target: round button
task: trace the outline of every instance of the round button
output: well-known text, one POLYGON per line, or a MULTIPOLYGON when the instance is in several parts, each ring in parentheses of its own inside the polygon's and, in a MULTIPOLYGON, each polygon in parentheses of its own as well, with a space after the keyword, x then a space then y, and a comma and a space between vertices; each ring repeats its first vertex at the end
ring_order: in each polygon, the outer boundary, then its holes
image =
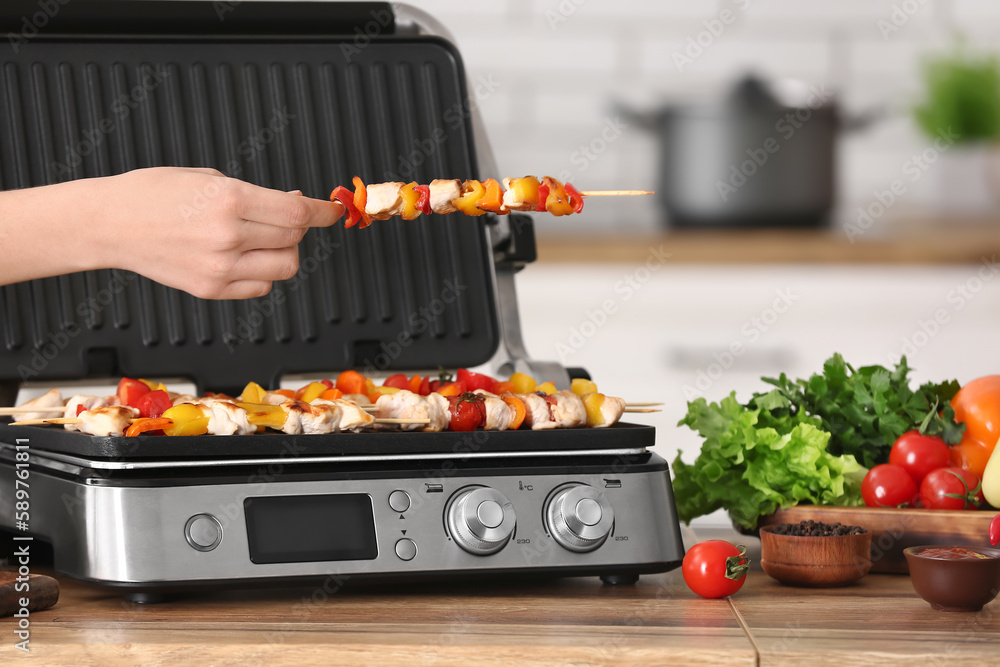
POLYGON ((207 552, 216 548, 222 542, 223 530, 221 524, 215 517, 209 514, 199 514, 189 518, 185 526, 185 538, 191 547, 200 551, 207 552))
POLYGON ((593 526, 598 524, 602 518, 603 512, 600 503, 591 498, 584 498, 577 503, 576 508, 576 513, 582 523, 587 526, 593 526))
POLYGON ((496 528, 502 523, 504 516, 503 508, 496 502, 492 500, 486 500, 479 504, 477 511, 477 516, 480 522, 487 528, 496 528))
POLYGON ((399 490, 394 490, 389 496, 388 501, 390 508, 396 512, 402 513, 410 508, 411 500, 409 495, 405 491, 399 490))
POLYGON ((485 556, 495 553, 505 547, 514 531, 516 522, 516 516, 511 502, 504 494, 492 488, 480 486, 472 486, 461 490, 451 497, 445 510, 446 525, 451 536, 459 547, 472 554, 485 556))
POLYGON ((416 545, 411 539, 404 538, 397 541, 395 545, 395 552, 398 558, 404 561, 409 561, 413 559, 418 551, 416 545))
POLYGON ((607 540, 614 524, 614 512, 609 502, 600 490, 585 484, 573 483, 558 488, 551 494, 544 511, 545 523, 554 540, 568 550, 580 553, 588 552, 598 548, 607 540))

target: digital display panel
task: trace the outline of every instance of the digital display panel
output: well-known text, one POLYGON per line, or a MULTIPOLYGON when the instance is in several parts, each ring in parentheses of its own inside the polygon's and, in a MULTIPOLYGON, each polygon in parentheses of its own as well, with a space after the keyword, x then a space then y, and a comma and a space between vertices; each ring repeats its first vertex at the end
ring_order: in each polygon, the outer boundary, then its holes
POLYGON ((368 494, 320 495, 255 497, 245 499, 244 505, 251 561, 258 564, 360 560, 375 559, 378 554, 372 502, 368 494))

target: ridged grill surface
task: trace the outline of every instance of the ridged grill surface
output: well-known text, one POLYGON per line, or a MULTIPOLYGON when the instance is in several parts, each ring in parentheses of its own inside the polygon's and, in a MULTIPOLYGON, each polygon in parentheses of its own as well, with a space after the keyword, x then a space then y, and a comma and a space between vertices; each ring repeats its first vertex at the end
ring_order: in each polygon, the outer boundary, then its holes
MULTIPOLYGON (((252 183, 322 198, 357 173, 367 182, 463 177, 475 172, 460 65, 451 48, 437 41, 385 38, 358 51, 333 40, 286 43, 264 40, 212 42, 37 40, 6 56, 0 67, 0 189, 23 188, 156 166, 212 167, 252 183)), ((190 376, 207 388, 236 388, 251 379, 268 382, 281 374, 371 366, 397 369, 475 365, 488 359, 498 343, 487 243, 481 220, 433 214, 408 223, 395 218, 366 228, 310 230, 300 247, 300 274, 259 300, 221 302, 200 300, 127 272, 104 270, 46 279, 0 288, 0 380, 72 379, 99 373, 109 354, 124 375, 190 376)))

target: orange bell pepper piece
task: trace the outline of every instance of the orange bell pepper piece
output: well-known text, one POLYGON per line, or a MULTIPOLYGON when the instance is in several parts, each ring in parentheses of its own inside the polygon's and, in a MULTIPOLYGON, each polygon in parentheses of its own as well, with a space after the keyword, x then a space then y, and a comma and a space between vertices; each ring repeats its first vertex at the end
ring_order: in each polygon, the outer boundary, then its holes
POLYGON ((369 393, 365 382, 366 378, 359 372, 353 370, 349 370, 341 373, 337 378, 335 386, 344 394, 362 394, 366 395, 369 393))
POLYGON ((366 213, 367 195, 367 189, 360 177, 355 176, 352 181, 356 189, 354 195, 354 204, 361 217, 360 228, 364 228, 368 226, 372 223, 372 218, 366 213))
POLYGON ((272 392, 290 399, 295 399, 295 394, 292 390, 284 389, 279 389, 272 392))
POLYGON ((562 216, 574 213, 574 208, 570 201, 562 184, 557 180, 547 176, 543 180, 544 185, 548 186, 548 195, 545 202, 545 210, 555 216, 562 216))
POLYGON ((485 189, 485 193, 477 204, 477 208, 484 211, 500 214, 508 214, 509 210, 502 210, 503 198, 503 192, 499 183, 494 179, 488 179, 483 184, 485 189))
POLYGON ((343 396, 343 392, 336 388, 332 388, 325 391, 321 394, 319 398, 331 401, 341 399, 343 396))
POLYGON ((172 419, 162 418, 140 418, 133 422, 126 431, 126 437, 135 437, 143 433, 150 431, 162 430, 173 425, 172 419))
POLYGON ((526 409, 523 402, 511 393, 507 392, 500 396, 503 401, 515 411, 515 416, 508 429, 514 430, 518 429, 522 424, 526 415, 526 409))

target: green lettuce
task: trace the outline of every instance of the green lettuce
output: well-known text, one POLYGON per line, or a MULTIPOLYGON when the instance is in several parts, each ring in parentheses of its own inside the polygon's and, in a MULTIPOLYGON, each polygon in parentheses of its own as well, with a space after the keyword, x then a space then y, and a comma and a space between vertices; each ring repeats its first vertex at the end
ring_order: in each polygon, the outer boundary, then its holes
POLYGON ((798 504, 861 505, 860 484, 867 470, 850 454, 834 456, 827 449, 831 434, 823 429, 822 420, 796 408, 779 389, 754 396, 746 406, 736 401, 735 392, 718 403, 708 403, 703 397, 688 403, 688 414, 678 423, 696 430, 704 439, 700 454, 692 465, 684 464, 679 453, 673 463, 675 500, 680 519, 686 522, 721 508, 726 509, 734 523, 748 529, 756 528, 759 517, 798 504))

